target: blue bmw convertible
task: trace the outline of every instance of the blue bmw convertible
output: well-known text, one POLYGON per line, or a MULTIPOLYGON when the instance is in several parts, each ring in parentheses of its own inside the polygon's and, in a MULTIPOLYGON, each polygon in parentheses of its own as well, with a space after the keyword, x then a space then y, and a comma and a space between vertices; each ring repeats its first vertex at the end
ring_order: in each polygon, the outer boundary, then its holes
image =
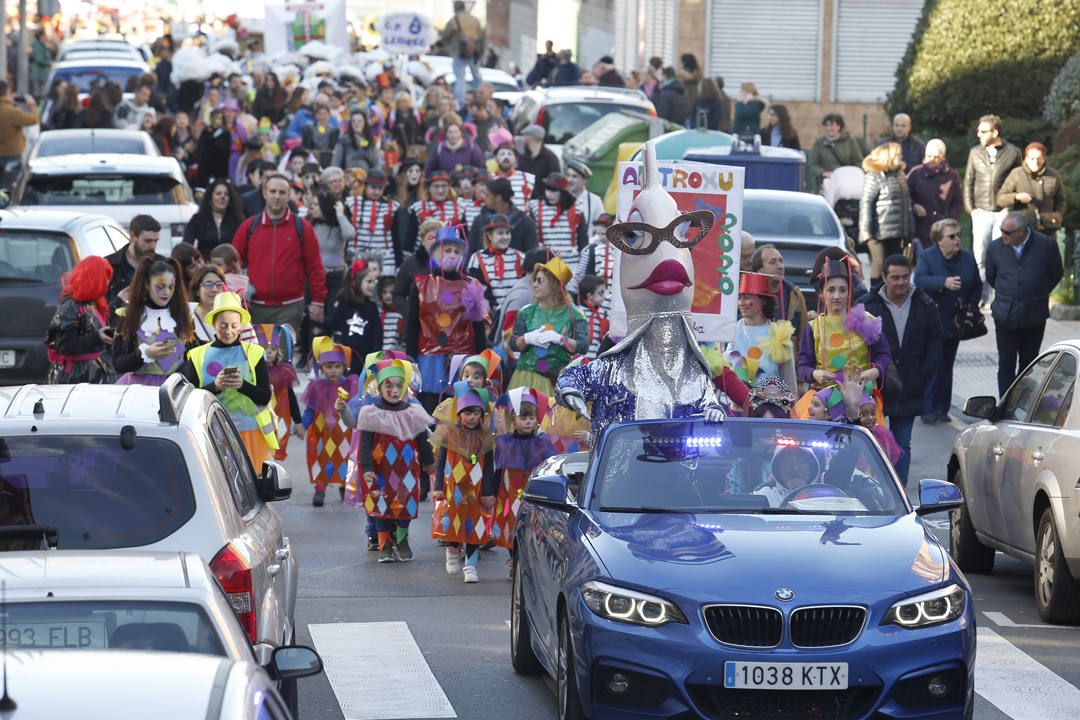
POLYGON ((559 456, 538 469, 526 488, 516 528, 511 616, 512 662, 517 673, 547 672, 556 679, 559 719, 701 718, 741 720, 971 718, 976 631, 970 586, 919 516, 955 508, 963 501, 954 485, 941 481, 920 481, 920 506, 914 510, 873 436, 861 427, 802 421, 734 419, 718 425, 687 419, 617 423, 606 428, 591 456, 559 456))

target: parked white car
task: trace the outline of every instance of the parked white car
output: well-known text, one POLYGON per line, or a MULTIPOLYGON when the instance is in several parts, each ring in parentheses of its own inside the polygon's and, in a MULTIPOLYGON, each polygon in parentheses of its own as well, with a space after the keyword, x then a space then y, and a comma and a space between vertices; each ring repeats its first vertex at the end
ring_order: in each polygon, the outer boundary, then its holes
POLYGON ((149 133, 139 130, 79 128, 42 131, 28 153, 27 159, 32 160, 39 157, 48 157, 73 154, 115 154, 160 156, 161 152, 149 133))

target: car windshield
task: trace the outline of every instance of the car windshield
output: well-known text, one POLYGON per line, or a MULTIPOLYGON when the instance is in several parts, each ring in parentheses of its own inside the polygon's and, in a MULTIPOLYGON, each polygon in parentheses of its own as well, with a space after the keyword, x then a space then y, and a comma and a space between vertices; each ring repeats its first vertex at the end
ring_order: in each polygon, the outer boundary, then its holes
POLYGON ((548 105, 543 108, 543 113, 540 123, 547 132, 546 143, 563 144, 605 115, 623 109, 643 111, 641 107, 610 102, 575 102, 548 105))
POLYGON ((126 175, 85 174, 81 175, 35 175, 30 178, 18 202, 23 205, 171 205, 183 203, 185 193, 179 182, 170 176, 132 174, 126 175))
POLYGON ((47 157, 74 154, 99 154, 106 153, 144 155, 148 154, 147 145, 141 137, 123 136, 105 136, 95 133, 83 135, 60 137, 42 137, 37 146, 35 157, 47 157))
POLYGON ((21 281, 40 283, 59 284, 62 275, 72 269, 74 263, 70 238, 66 235, 16 230, 6 231, 0 230, 0 282, 21 281))
POLYGON ((56 68, 52 77, 54 79, 60 78, 77 87, 80 92, 89 93, 93 88, 102 87, 108 82, 115 82, 122 88, 127 86, 128 80, 133 77, 141 76, 144 72, 139 66, 132 67, 102 67, 56 68))
POLYGON ((105 650, 110 649, 163 651, 225 655, 220 639, 203 608, 191 603, 128 600, 112 601, 72 601, 51 599, 47 602, 13 602, 0 609, 0 615, 6 622, 6 638, 9 648, 105 650))
POLYGON ((877 444, 865 434, 849 426, 794 421, 746 420, 715 425, 686 421, 646 423, 613 429, 605 439, 589 504, 590 509, 613 512, 774 513, 850 515, 899 515, 908 512, 898 485, 877 444))
POLYGON ((782 199, 746 194, 743 201, 743 229, 756 237, 765 236, 772 238, 780 238, 784 237, 814 239, 839 237, 842 233, 835 217, 825 204, 817 203, 790 201, 786 198, 782 199))
POLYGON ((30 525, 49 526, 57 530, 60 549, 91 549, 140 547, 159 541, 183 526, 194 515, 195 501, 187 467, 179 447, 171 441, 141 436, 122 441, 119 429, 115 435, 103 436, 10 436, 0 438, 0 550, 32 550, 41 547, 41 534, 28 534, 17 527, 30 525))

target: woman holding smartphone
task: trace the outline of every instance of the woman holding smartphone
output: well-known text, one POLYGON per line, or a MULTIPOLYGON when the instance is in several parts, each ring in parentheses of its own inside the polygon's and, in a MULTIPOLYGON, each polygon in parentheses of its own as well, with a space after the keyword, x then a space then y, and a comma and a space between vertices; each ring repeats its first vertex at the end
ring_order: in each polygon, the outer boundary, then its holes
POLYGON ((139 384, 161 386, 167 376, 180 368, 187 350, 195 344, 191 317, 188 309, 186 292, 180 281, 182 273, 175 260, 168 258, 163 259, 145 258, 139 264, 129 289, 129 303, 116 312, 122 319, 113 345, 113 362, 117 373, 123 373, 116 384, 139 384))

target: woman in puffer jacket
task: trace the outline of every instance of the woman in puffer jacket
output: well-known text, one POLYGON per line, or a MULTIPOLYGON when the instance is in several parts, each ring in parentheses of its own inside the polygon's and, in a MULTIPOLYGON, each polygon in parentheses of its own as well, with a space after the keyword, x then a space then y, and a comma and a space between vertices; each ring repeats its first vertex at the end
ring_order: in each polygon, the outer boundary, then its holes
POLYGON ((885 258, 902 252, 911 240, 914 224, 909 191, 904 173, 905 168, 900 143, 890 142, 875 147, 863 161, 862 165, 865 175, 859 215, 860 240, 867 243, 871 258, 870 280, 873 288, 881 283, 881 275, 885 258))

